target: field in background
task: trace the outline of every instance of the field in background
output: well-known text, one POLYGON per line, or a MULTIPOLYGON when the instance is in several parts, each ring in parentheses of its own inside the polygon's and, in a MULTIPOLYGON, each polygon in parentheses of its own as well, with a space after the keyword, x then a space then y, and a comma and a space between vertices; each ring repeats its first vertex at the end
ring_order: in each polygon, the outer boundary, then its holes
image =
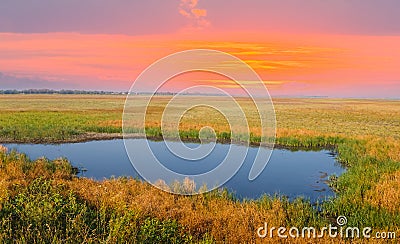
MULTIPOLYGON (((0 140, 25 141, 47 142, 72 140, 86 133, 121 133, 123 107, 125 100, 125 96, 100 95, 0 95, 0 140)), ((323 136, 360 138, 369 136, 376 137, 388 137, 396 139, 400 139, 400 101, 341 99, 301 99, 278 98, 273 100, 277 119, 277 138, 294 137, 314 137, 323 136)), ((187 112, 182 120, 180 129, 184 132, 195 131, 205 125, 213 126, 218 133, 229 132, 229 127, 223 116, 214 110, 200 107, 187 112)), ((147 134, 158 136, 162 112, 170 98, 166 96, 158 96, 153 99, 148 109, 147 134)), ((257 113, 252 102, 248 99, 238 98, 239 103, 245 112, 248 119, 251 132, 255 135, 259 135, 260 129, 257 113)), ((221 106, 227 104, 226 99, 219 97, 187 97, 191 100, 196 99, 201 103, 202 99, 216 99, 221 106)), ((139 96, 138 103, 144 103, 139 96)), ((291 143, 282 141, 281 145, 291 143)))
MULTIPOLYGON (((158 191, 144 183, 126 179, 114 179, 100 182, 74 178, 67 162, 49 162, 42 159, 32 163, 22 155, 8 152, 0 148, 1 175, 0 186, 1 240, 13 238, 32 240, 28 233, 41 233, 43 240, 70 238, 76 239, 118 242, 123 239, 161 241, 153 238, 174 238, 178 241, 201 241, 254 242, 257 238, 254 231, 265 221, 274 226, 324 226, 333 222, 336 216, 345 215, 349 221, 348 225, 361 227, 370 226, 375 230, 400 231, 400 101, 340 99, 298 99, 280 98, 274 100, 277 119, 277 143, 283 146, 304 147, 335 146, 341 162, 350 168, 339 178, 331 178, 331 185, 338 193, 337 197, 321 205, 321 211, 317 212, 309 202, 299 199, 291 203, 283 198, 266 197, 255 201, 239 202, 227 193, 215 193, 192 197, 177 196, 158 191), (130 226, 131 232, 127 232, 126 226, 130 226)), ((0 95, 0 142, 55 142, 94 139, 100 135, 106 138, 120 136, 122 111, 125 100, 125 96, 81 95, 0 95)), ((222 116, 207 109, 199 108, 188 112, 181 121, 182 137, 195 138, 198 134, 198 129, 205 125, 215 128, 220 139, 227 137, 228 127, 222 116)), ((169 97, 155 97, 148 111, 147 135, 160 136, 159 119, 169 97)), ((248 99, 238 99, 249 120, 253 141, 257 141, 259 127, 254 107, 248 99)), ((206 99, 220 99, 221 106, 226 102, 221 98, 208 96, 206 99)), ((187 97, 191 99, 205 99, 200 97, 187 97)))

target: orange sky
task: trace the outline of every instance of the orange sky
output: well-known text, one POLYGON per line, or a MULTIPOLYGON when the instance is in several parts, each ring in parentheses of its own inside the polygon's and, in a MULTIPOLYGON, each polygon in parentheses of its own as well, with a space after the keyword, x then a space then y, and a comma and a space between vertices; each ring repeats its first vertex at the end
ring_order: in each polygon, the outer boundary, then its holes
MULTIPOLYGON (((81 1, 57 0, 26 1, 2 0, 0 4, 0 89, 23 89, 36 88, 104 90, 127 91, 135 79, 148 65, 174 52, 197 48, 223 51, 238 57, 255 69, 269 89, 272 95, 299 96, 362 97, 400 98, 400 27, 399 2, 388 0, 339 1, 335 0, 318 1, 302 0, 260 0, 238 1, 223 0, 129 1, 122 0, 108 1, 89 0, 81 1)), ((189 84, 208 84, 235 91, 235 84, 223 77, 198 72, 174 78, 164 89, 175 92, 189 84)))
MULTIPOLYGON (((398 84, 400 77, 400 37, 392 36, 308 35, 293 35, 271 34, 262 36, 258 33, 235 32, 219 34, 203 33, 196 36, 187 32, 170 34, 134 36, 120 35, 98 35, 70 33, 24 34, 0 33, 0 71, 7 75, 20 78, 41 79, 51 82, 64 82, 75 84, 77 88, 127 90, 138 74, 147 66, 158 59, 174 52, 195 48, 204 48, 215 49, 227 52, 240 58, 250 65, 259 74, 274 95, 299 95, 304 94, 313 95, 326 94, 334 97, 336 92, 348 93, 347 89, 361 89, 366 86, 371 87, 371 94, 376 87, 383 86, 393 89, 398 84)), ((197 80, 222 87, 230 87, 229 82, 218 79, 210 79, 198 73, 196 76, 186 76, 193 82, 197 80)), ((179 89, 179 82, 175 82, 175 88, 179 89)))

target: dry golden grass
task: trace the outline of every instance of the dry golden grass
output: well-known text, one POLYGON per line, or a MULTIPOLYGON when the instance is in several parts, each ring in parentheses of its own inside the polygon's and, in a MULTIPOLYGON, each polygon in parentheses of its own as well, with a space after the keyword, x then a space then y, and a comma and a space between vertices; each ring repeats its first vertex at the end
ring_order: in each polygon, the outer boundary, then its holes
POLYGON ((280 202, 275 200, 271 209, 260 208, 254 203, 243 204, 225 199, 207 199, 205 195, 201 195, 193 197, 186 197, 168 194, 146 184, 132 180, 108 180, 101 183, 85 179, 77 179, 71 182, 66 182, 70 188, 74 190, 79 195, 93 204, 100 206, 105 205, 114 207, 121 207, 132 210, 144 216, 154 216, 160 219, 176 219, 193 235, 199 238, 206 233, 210 234, 217 240, 225 240, 232 243, 245 242, 253 242, 256 240, 255 231, 261 223, 268 220, 268 223, 278 226, 284 224, 285 214, 280 202))
MULTIPOLYGON (((66 185, 81 197, 98 207, 107 206, 120 211, 132 210, 140 215, 151 216, 161 219, 176 219, 196 238, 200 238, 206 234, 211 234, 216 242, 233 243, 349 243, 346 239, 325 237, 316 239, 300 238, 290 238, 286 239, 278 238, 276 232, 273 238, 260 239, 256 234, 256 230, 266 222, 271 226, 286 226, 290 211, 287 206, 283 206, 282 202, 278 199, 274 200, 267 206, 262 206, 256 202, 248 202, 242 203, 223 198, 207 197, 207 195, 200 195, 188 197, 170 194, 159 190, 145 183, 127 179, 106 180, 102 182, 98 182, 88 179, 75 179, 71 181, 64 181, 56 183, 66 185)), ((371 243, 371 240, 363 239, 353 239, 351 243, 371 243)), ((373 240, 373 243, 388 243, 388 240, 373 240)), ((382 231, 399 231, 391 229, 382 231)))
MULTIPOLYGON (((278 199, 271 199, 263 201, 254 201, 244 202, 232 201, 228 196, 207 194, 192 196, 184 196, 171 194, 161 191, 146 183, 131 179, 108 179, 100 182, 85 178, 76 178, 71 175, 68 162, 61 160, 50 162, 42 158, 28 164, 23 155, 14 154, 14 156, 0 157, 0 162, 2 166, 0 170, 0 207, 7 197, 15 195, 38 178, 51 181, 54 187, 64 189, 65 194, 71 191, 90 206, 96 209, 108 209, 122 213, 130 211, 140 216, 155 218, 162 220, 177 220, 184 228, 184 233, 190 233, 196 240, 200 240, 206 235, 212 236, 215 241, 227 243, 326 243, 346 243, 346 241, 339 238, 331 238, 327 236, 323 238, 313 239, 304 238, 291 239, 280 239, 275 233, 274 238, 259 239, 256 234, 256 230, 266 222, 271 226, 285 226, 290 225, 289 219, 296 221, 297 217, 309 216, 310 212, 304 207, 286 203, 278 199)), ((393 204, 399 201, 399 192, 400 170, 394 174, 384 176, 377 186, 367 194, 370 203, 382 208, 398 211, 398 206, 393 204)), ((354 243, 371 243, 365 239, 363 240, 353 240, 354 243)), ((307 223, 320 225, 321 223, 311 221, 307 223)), ((374 243, 384 243, 385 241, 375 240, 374 243)), ((393 228, 389 231, 399 231, 393 228)))
POLYGON ((392 212, 400 212, 400 171, 397 171, 392 173, 383 175, 381 179, 374 187, 367 192, 367 198, 368 202, 377 207, 386 209, 392 212))
MULTIPOLYGON (((400 139, 400 101, 372 100, 340 99, 298 99, 280 98, 278 99, 273 99, 277 121, 277 137, 298 135, 311 136, 334 136, 347 137, 351 138, 369 136, 400 139)), ((205 125, 209 125, 219 131, 229 131, 229 125, 219 112, 209 108, 199 107, 190 110, 184 115, 181 121, 182 130, 198 128, 205 125)), ((149 126, 159 126, 160 124, 162 113, 170 97, 157 97, 152 100, 148 109, 147 121, 149 126)), ((260 131, 259 119, 256 108, 250 99, 239 98, 238 102, 243 109, 247 117, 250 129, 258 136, 260 131)), ((226 103, 226 99, 219 97, 206 98, 207 99, 214 99, 222 108, 226 103)), ((199 105, 204 98, 202 97, 189 98, 194 101, 197 98, 199 105)), ((137 97, 137 103, 140 104, 140 97, 137 97)), ((175 111, 180 111, 178 105, 175 111)), ((173 107, 170 111, 174 111, 173 107)))
MULTIPOLYGON (((217 242, 232 243, 315 243, 315 239, 302 238, 285 240, 277 237, 276 232, 273 238, 260 239, 256 234, 256 230, 266 222, 271 226, 286 226, 286 222, 288 211, 278 199, 272 201, 269 207, 261 206, 255 202, 240 203, 224 198, 207 197, 207 195, 199 195, 191 197, 180 196, 167 193, 159 190, 147 184, 133 180, 106 180, 102 182, 98 182, 88 179, 75 179, 72 181, 64 181, 56 183, 66 185, 81 197, 98 207, 107 206, 120 211, 132 210, 137 213, 144 216, 153 216, 159 219, 177 219, 185 228, 190 233, 196 238, 200 238, 207 233, 213 237, 217 242)), ((318 239, 318 243, 345 243, 339 238, 333 238, 325 237, 318 239)))

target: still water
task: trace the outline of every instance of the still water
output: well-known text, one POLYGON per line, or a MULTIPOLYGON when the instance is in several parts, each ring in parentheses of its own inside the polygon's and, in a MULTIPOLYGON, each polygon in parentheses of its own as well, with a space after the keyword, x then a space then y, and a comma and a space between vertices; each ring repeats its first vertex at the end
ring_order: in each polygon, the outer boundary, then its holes
MULTIPOLYGON (((329 150, 313 151, 292 151, 284 149, 274 149, 269 162, 261 174, 253 182, 248 179, 249 172, 259 147, 248 147, 248 153, 242 166, 239 170, 224 186, 241 198, 258 198, 264 193, 272 195, 277 194, 285 195, 292 199, 299 196, 307 198, 314 202, 318 199, 322 200, 334 194, 326 183, 330 175, 334 174, 338 176, 346 170, 335 160, 335 155, 329 150)), ((112 140, 94 141, 79 143, 51 144, 5 144, 6 147, 25 153, 32 159, 44 156, 50 159, 65 157, 75 166, 81 169, 86 169, 78 175, 99 180, 112 177, 127 176, 140 177, 132 165, 126 153, 122 139, 112 140)), ((183 160, 177 157, 168 150, 164 142, 160 141, 148 141, 152 150, 167 168, 184 173, 191 172, 195 174, 205 172, 214 168, 223 160, 230 147, 245 147, 239 145, 217 144, 209 156, 195 162, 183 160)), ((185 143, 189 147, 198 147, 197 143, 185 143)), ((128 139, 132 140, 146 140, 144 139, 128 139)))

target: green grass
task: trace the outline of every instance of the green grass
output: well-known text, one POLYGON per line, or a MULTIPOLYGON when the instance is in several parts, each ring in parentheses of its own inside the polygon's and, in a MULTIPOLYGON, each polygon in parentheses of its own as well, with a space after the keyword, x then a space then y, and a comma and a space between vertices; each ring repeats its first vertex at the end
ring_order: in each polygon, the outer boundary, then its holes
POLYGON ((78 243, 102 242, 157 243, 164 243, 168 242, 177 243, 181 243, 190 238, 182 234, 182 227, 174 220, 160 220, 155 218, 140 216, 136 213, 132 211, 128 211, 121 213, 106 207, 97 208, 89 205, 70 191, 67 191, 61 187, 53 186, 51 181, 38 178, 33 181, 25 188, 20 190, 16 196, 9 197, 2 202, 0 230, 0 241, 5 242, 16 240, 31 243, 37 242, 52 243, 69 242, 78 243))
MULTIPOLYGON (((122 114, 125 96, 73 95, 0 95, 0 140, 36 141, 49 142, 72 139, 90 133, 120 133, 122 124, 122 114)), ((300 143, 304 146, 313 146, 336 145, 344 138, 350 138, 357 139, 364 136, 400 138, 400 101, 333 99, 275 99, 274 103, 277 119, 277 143, 297 147, 300 143)), ((180 124, 180 132, 183 138, 197 138, 199 129, 207 125, 215 129, 218 139, 225 140, 230 138, 229 125, 222 115, 212 109, 200 107, 189 111, 183 117, 180 124)), ((148 108, 146 126, 146 133, 150 136, 161 136, 160 124, 162 112, 170 98, 161 96, 153 99, 148 108)), ((246 115, 249 123, 251 135, 250 139, 254 142, 259 141, 260 129, 259 120, 254 105, 247 99, 238 99, 246 115)), ((224 98, 215 97, 218 102, 223 107, 225 103, 224 98)), ((134 102, 137 106, 141 106, 142 101, 139 96, 134 102)), ((131 131, 136 132, 141 125, 133 125, 131 131)), ((190 99, 198 99, 200 104, 203 98, 195 97, 190 99)), ((178 111, 179 106, 170 111, 178 111)))
POLYGON ((47 142, 64 140, 78 136, 86 132, 109 133, 121 133, 121 128, 110 126, 101 126, 95 125, 95 121, 103 121, 114 117, 116 115, 103 115, 96 112, 68 112, 50 111, 45 113, 38 111, 22 111, 16 112, 0 112, 0 138, 6 138, 18 141, 47 141, 47 142))
MULTIPOLYGON (((270 225, 299 226, 323 226, 330 223, 339 215, 345 215, 352 226, 364 227, 369 226, 375 230, 400 231, 400 101, 339 99, 276 99, 274 103, 277 117, 277 145, 299 148, 313 148, 330 147, 337 151, 339 161, 348 167, 346 172, 339 177, 332 176, 331 186, 337 191, 337 196, 315 207, 308 200, 300 199, 290 202, 282 196, 266 196, 259 199, 239 202, 229 193, 214 192, 192 197, 177 196, 161 192, 143 183, 128 179, 112 179, 101 182, 71 177, 69 164, 45 161, 31 162, 22 155, 14 153, 0 154, 2 165, 0 170, 1 220, 1 234, 4 240, 14 239, 22 241, 55 242, 72 238, 79 240, 98 242, 144 241, 159 242, 166 240, 205 242, 254 242, 255 229, 267 220, 270 225)), ((0 141, 46 142, 67 141, 82 137, 90 140, 90 133, 120 133, 124 96, 99 96, 11 95, 0 97, 0 141)), ((185 139, 197 139, 202 126, 209 126, 215 129, 217 137, 222 141, 230 139, 229 127, 221 116, 206 109, 194 109, 184 116, 180 124, 180 136, 185 139)), ((162 136, 159 119, 169 97, 156 97, 149 106, 146 133, 151 136, 158 137, 162 136)), ((260 141, 260 129, 254 108, 247 99, 238 99, 246 113, 250 126, 252 143, 260 141)), ((131 131, 136 132, 139 127, 132 126, 131 131)))
POLYGON ((42 243, 78 242, 91 243, 118 243, 122 242, 135 243, 183 243, 192 238, 184 234, 183 227, 174 220, 162 220, 149 216, 141 215, 132 210, 118 211, 114 208, 103 205, 97 206, 89 203, 81 198, 64 184, 57 184, 56 180, 73 180, 73 170, 68 161, 63 160, 51 161, 40 159, 34 162, 30 161, 25 155, 14 152, 7 154, 0 152, 2 182, 9 186, 1 189, 3 194, 0 199, 0 242, 5 243, 11 242, 42 243))

